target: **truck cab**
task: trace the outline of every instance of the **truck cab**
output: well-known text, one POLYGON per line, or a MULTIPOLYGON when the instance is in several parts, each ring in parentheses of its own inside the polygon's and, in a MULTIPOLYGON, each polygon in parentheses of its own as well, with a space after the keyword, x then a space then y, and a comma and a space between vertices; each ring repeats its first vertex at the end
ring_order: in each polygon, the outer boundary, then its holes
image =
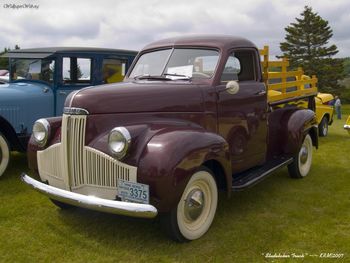
POLYGON ((286 92, 286 85, 279 86, 280 94, 269 101, 267 95, 268 87, 264 81, 259 51, 251 41, 239 37, 209 35, 165 39, 149 44, 139 53, 128 72, 124 82, 112 85, 109 89, 99 86, 81 90, 66 98, 63 117, 37 120, 28 148, 29 167, 38 174, 39 181, 22 173, 23 181, 52 200, 58 207, 78 206, 100 211, 136 217, 151 218, 160 216, 162 225, 171 238, 181 242, 198 239, 207 232, 214 219, 218 202, 218 191, 225 191, 229 197, 232 191, 239 191, 252 186, 282 167, 287 166, 291 178, 302 178, 308 175, 312 165, 312 149, 318 145, 317 123, 314 111, 315 102, 314 97, 317 93, 314 79, 311 88, 305 91, 286 92), (295 101, 304 100, 308 102, 308 109, 297 107, 295 101))
POLYGON ((34 121, 42 117, 57 116, 62 115, 63 106, 68 94, 86 87, 101 84, 122 81, 137 52, 125 50, 94 48, 74 48, 63 47, 59 48, 46 48, 24 49, 9 51, 5 56, 9 58, 10 65, 9 82, 0 86, 0 176, 4 173, 9 162, 10 151, 25 151, 31 132, 34 121))

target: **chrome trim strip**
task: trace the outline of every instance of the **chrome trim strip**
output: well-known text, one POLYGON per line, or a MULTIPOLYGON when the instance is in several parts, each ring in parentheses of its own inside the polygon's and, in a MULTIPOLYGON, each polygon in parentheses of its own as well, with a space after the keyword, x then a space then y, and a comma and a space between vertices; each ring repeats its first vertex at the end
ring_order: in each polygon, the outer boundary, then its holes
POLYGON ((63 112, 64 114, 71 115, 89 115, 89 112, 86 110, 82 108, 70 107, 64 107, 63 112))
POLYGON ((54 187, 40 182, 30 177, 27 174, 23 173, 21 175, 21 180, 39 192, 55 200, 75 206, 86 208, 93 210, 115 214, 143 218, 154 218, 158 213, 157 209, 153 206, 148 204, 142 204, 127 202, 117 201, 99 198, 94 196, 88 196, 71 192, 54 187))
POLYGON ((78 91, 74 91, 74 93, 72 95, 69 103, 69 107, 73 106, 72 105, 73 100, 75 96, 80 90, 76 90, 78 91))

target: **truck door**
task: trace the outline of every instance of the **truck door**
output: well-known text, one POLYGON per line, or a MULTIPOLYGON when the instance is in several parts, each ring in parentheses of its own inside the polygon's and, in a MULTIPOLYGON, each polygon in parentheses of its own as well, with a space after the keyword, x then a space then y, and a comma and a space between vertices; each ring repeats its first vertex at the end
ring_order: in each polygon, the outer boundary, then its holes
POLYGON ((234 173, 242 171, 255 166, 263 164, 265 160, 267 145, 267 98, 265 86, 261 79, 260 62, 256 51, 252 49, 246 49, 242 50, 236 50, 229 55, 221 76, 220 84, 217 88, 218 96, 218 127, 219 133, 226 139, 229 144, 231 157, 234 173), (228 88, 227 85, 231 81, 237 81, 239 89, 234 91, 228 88))
POLYGON ((63 112, 63 108, 65 100, 68 94, 76 90, 93 85, 94 79, 92 78, 98 74, 92 74, 96 70, 93 66, 93 59, 89 57, 84 57, 69 56, 63 57, 62 64, 62 73, 60 77, 61 79, 56 89, 56 116, 60 116, 63 112))

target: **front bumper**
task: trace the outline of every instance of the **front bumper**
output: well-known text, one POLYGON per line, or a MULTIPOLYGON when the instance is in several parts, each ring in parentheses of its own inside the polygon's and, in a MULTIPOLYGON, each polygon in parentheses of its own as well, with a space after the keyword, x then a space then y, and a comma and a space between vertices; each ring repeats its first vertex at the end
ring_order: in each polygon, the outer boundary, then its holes
POLYGON ((81 207, 93 210, 115 214, 143 218, 153 218, 157 215, 158 211, 154 206, 147 204, 142 204, 127 202, 110 200, 96 197, 79 194, 57 188, 40 182, 30 177, 24 173, 21 174, 21 180, 36 190, 50 198, 55 200, 75 206, 81 207))
POLYGON ((350 125, 346 124, 345 126, 344 124, 344 129, 350 132, 350 125))

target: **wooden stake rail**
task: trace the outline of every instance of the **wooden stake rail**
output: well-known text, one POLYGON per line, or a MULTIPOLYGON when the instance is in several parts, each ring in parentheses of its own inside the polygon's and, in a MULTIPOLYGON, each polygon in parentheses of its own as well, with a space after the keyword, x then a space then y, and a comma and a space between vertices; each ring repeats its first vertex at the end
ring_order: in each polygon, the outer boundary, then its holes
POLYGON ((299 97, 305 97, 306 95, 310 95, 317 94, 317 79, 314 74, 311 78, 304 75, 304 70, 300 67, 294 71, 288 71, 289 63, 288 59, 284 58, 279 61, 273 61, 269 60, 269 47, 264 45, 264 48, 259 50, 262 57, 262 68, 264 80, 267 87, 269 91, 273 90, 278 92, 269 92, 269 102, 273 102, 299 97), (272 80, 277 80, 277 83, 272 83, 271 84, 272 80), (288 78, 293 79, 292 81, 288 81, 288 78))

